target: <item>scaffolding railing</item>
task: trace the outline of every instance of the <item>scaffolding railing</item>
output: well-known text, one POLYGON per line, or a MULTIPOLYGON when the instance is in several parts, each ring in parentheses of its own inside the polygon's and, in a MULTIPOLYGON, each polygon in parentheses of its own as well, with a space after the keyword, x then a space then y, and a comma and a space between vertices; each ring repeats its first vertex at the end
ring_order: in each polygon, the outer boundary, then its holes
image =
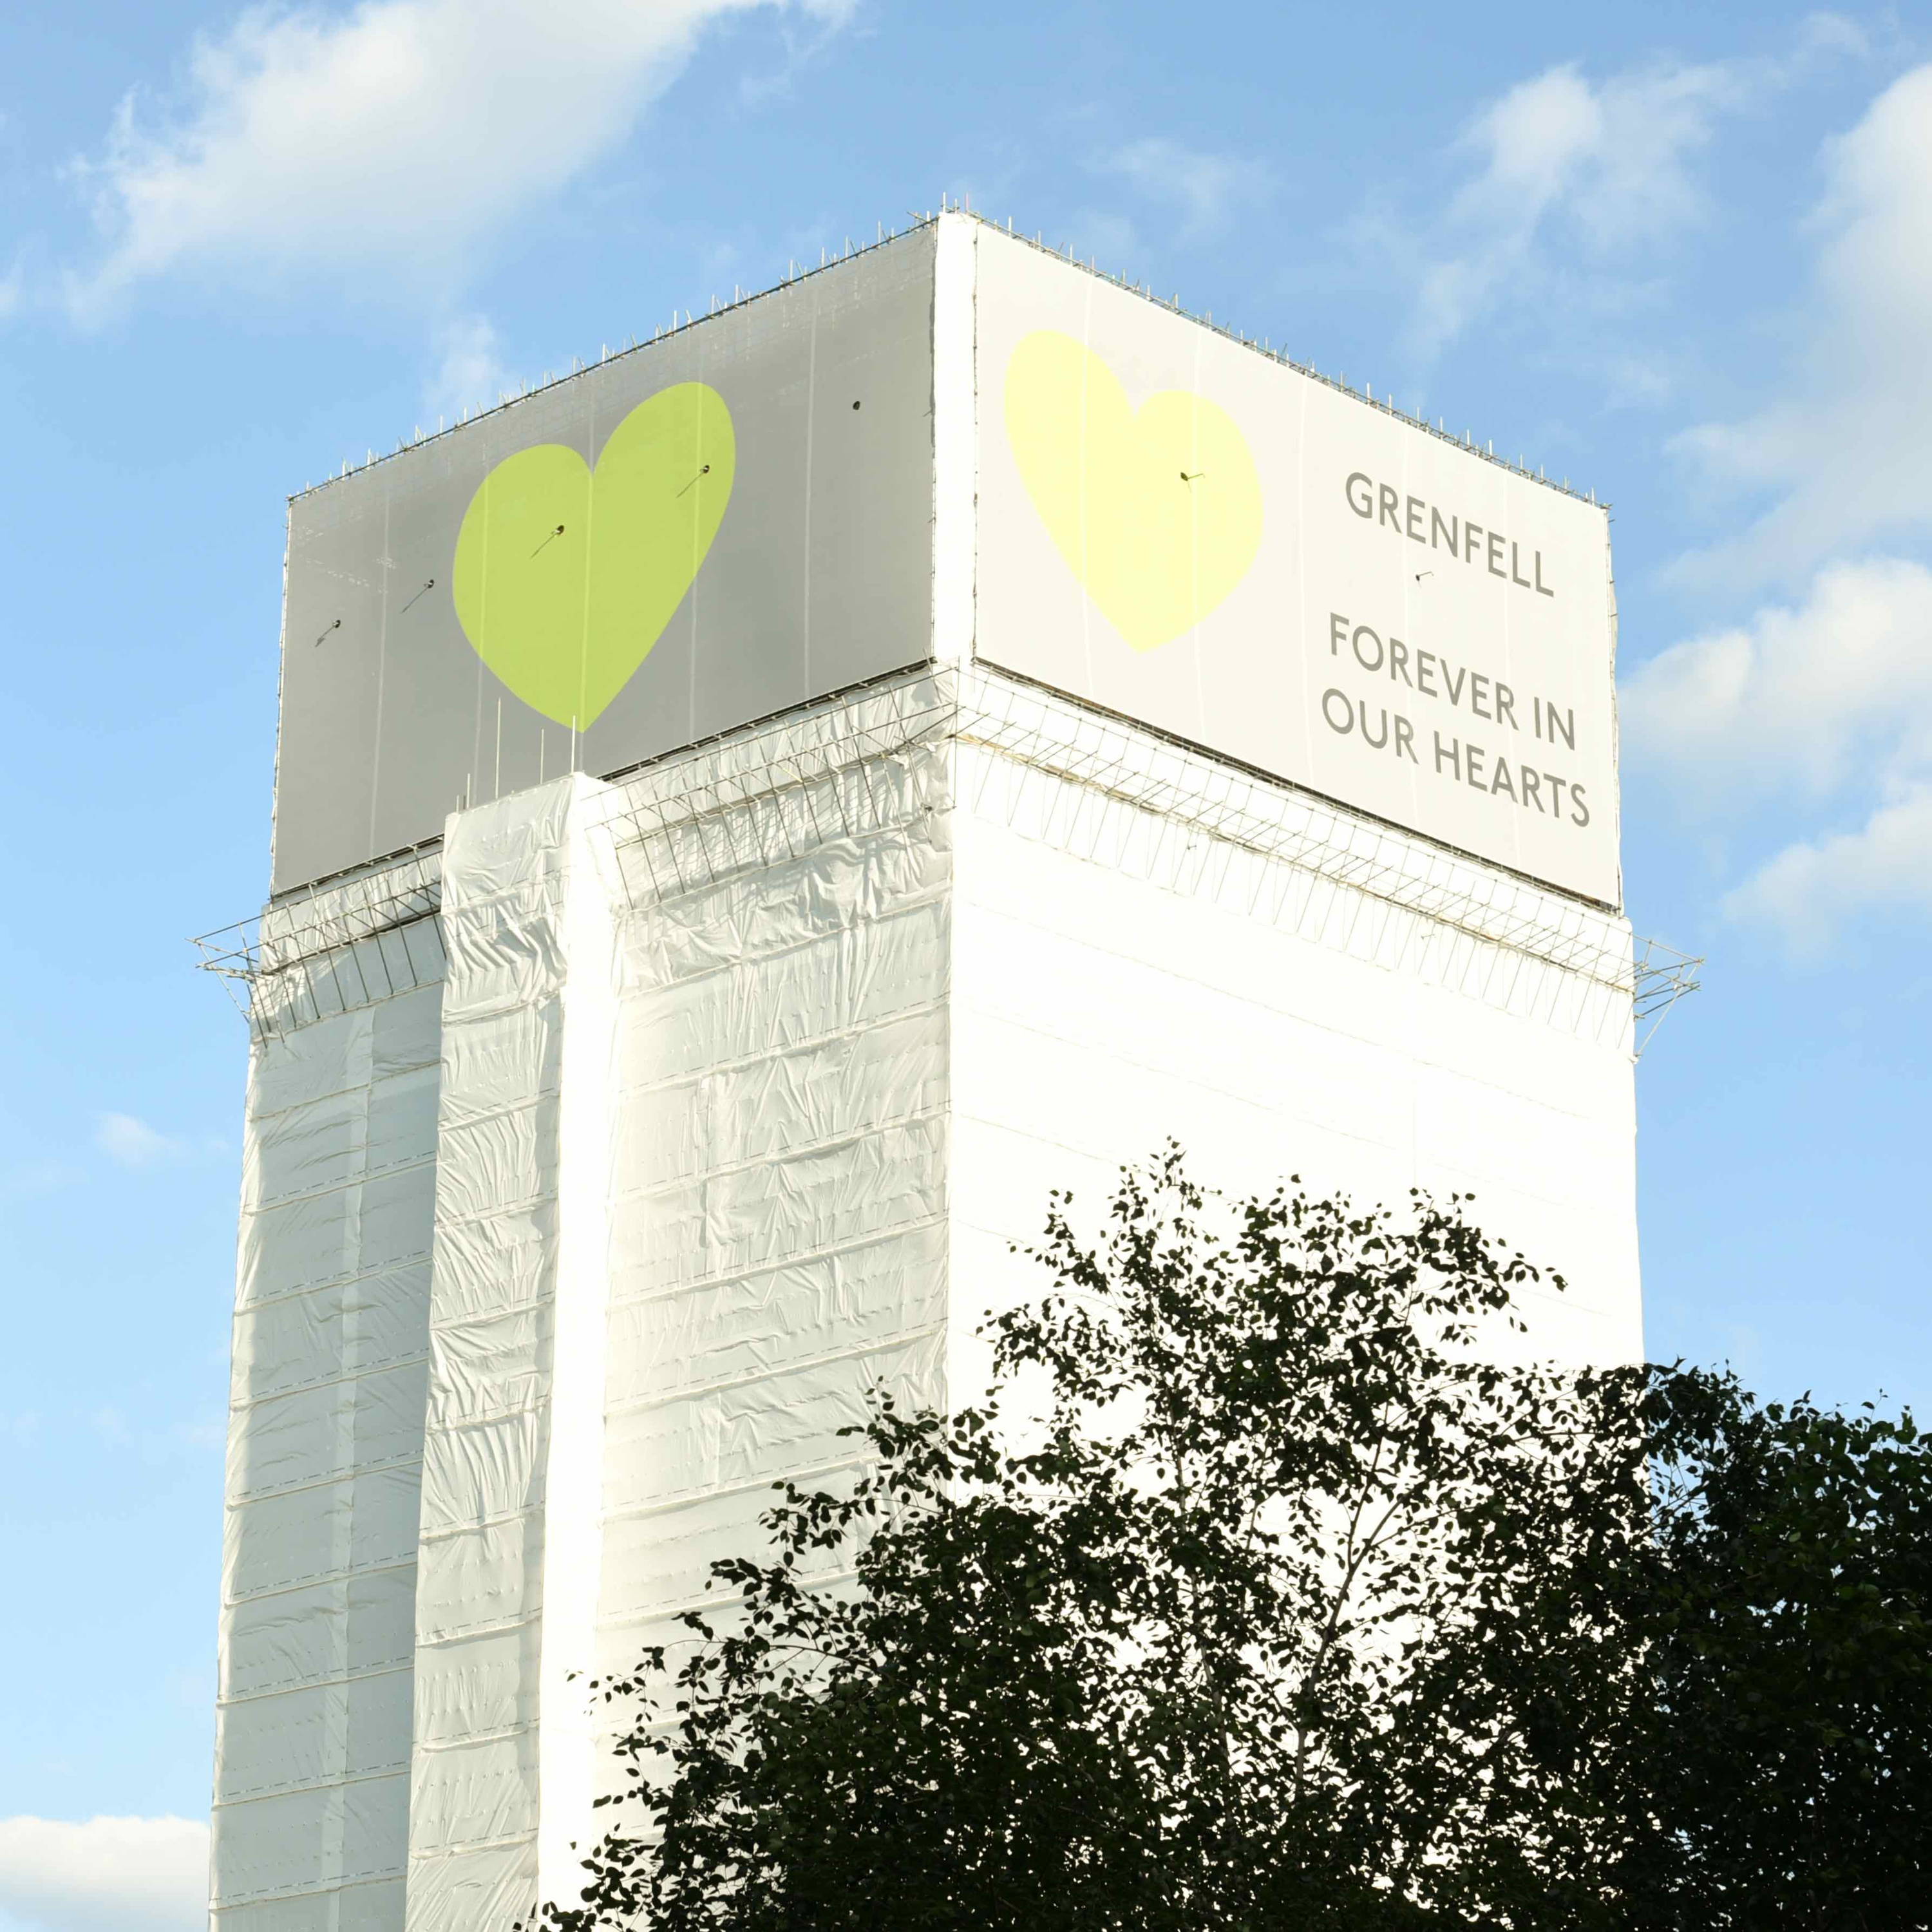
POLYGON ((876 823, 882 772, 922 746, 967 745, 1063 780, 1084 794, 1115 800, 1164 823, 1301 869, 1442 926, 1585 976, 1659 1012, 1694 986, 1696 962, 1652 940, 1636 949, 1621 918, 1182 743, 985 666, 963 672, 920 669, 661 760, 626 779, 619 842, 644 846, 649 890, 658 896, 704 887, 876 823))
POLYGON ((445 964, 439 916, 441 898, 440 854, 422 851, 382 868, 273 903, 258 916, 194 939, 202 968, 219 977, 258 1036, 269 1036, 441 980, 445 964))
POLYGON ((1279 864, 1410 916, 1426 928, 1577 976, 1630 1004, 1633 1052, 1640 1052, 1672 1006, 1700 984, 1696 975, 1704 962, 1653 940, 1634 940, 1624 919, 1303 790, 1009 676, 977 670, 968 676, 957 742, 982 746, 1000 759, 1048 773, 1076 790, 1118 801, 1170 830, 1279 864))
MULTIPOLYGON (((1040 774, 1064 796, 1068 812, 1095 800, 1124 808, 1152 842, 1182 841, 1200 873, 1211 855, 1245 854, 1410 916, 1420 928, 1557 969, 1624 1003, 1637 1052, 1678 1000, 1697 988, 1701 962, 1653 940, 1634 941, 1621 917, 985 664, 964 670, 916 666, 659 758, 614 778, 608 826, 628 890, 635 900, 676 897, 880 828, 899 814, 941 808, 961 782, 958 750, 983 754, 981 765, 1040 774)), ((441 942, 392 936, 434 924, 441 896, 440 855, 429 850, 271 907, 262 916, 195 942, 259 1030, 272 1031, 440 976, 441 942)), ((990 807, 983 767, 975 808, 990 807)), ((1057 796, 1030 808, 1052 820, 1057 796)))
POLYGON ((1636 945, 1633 975, 1633 1016, 1635 1030, 1634 1052, 1640 1057, 1666 1016, 1682 998, 1701 988, 1700 972, 1706 962, 1705 957, 1686 955, 1654 939, 1639 939, 1636 945))
POLYGON ((884 826, 896 809, 928 808, 941 802, 933 786, 938 772, 912 777, 917 753, 940 748, 958 732, 962 711, 954 675, 923 668, 892 676, 776 720, 730 733, 645 766, 618 782, 622 790, 610 820, 621 866, 634 895, 662 899, 712 886, 733 876, 790 860, 884 826))

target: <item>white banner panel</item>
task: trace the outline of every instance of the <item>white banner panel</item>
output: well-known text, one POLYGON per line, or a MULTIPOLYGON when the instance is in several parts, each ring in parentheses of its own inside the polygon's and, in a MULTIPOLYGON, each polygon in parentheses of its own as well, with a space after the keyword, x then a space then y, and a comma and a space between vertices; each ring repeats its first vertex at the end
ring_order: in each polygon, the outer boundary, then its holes
POLYGON ((1026 244, 982 227, 977 260, 978 538, 976 641, 980 656, 1487 860, 1611 906, 1619 903, 1612 596, 1606 511, 1502 466, 1026 244))

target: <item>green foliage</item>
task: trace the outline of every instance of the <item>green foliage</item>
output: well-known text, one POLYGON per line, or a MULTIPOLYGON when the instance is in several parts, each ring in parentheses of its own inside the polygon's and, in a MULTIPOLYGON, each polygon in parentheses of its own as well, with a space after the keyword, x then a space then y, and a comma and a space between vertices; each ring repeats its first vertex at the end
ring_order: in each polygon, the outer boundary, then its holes
POLYGON ((1679 1370, 1566 1372, 1532 1358, 1514 1302, 1538 1271, 1471 1226, 1457 1201, 1394 1216, 1286 1192, 1232 1203, 1202 1193, 1174 1155, 1123 1180, 1100 1242, 1084 1242, 1057 1200, 1039 1251, 1051 1291, 992 1324, 998 1384, 1037 1395, 1030 1417, 874 1412, 870 1472, 841 1494, 787 1487, 767 1518, 770 1553, 716 1566, 730 1609, 688 1618, 693 1641, 600 1690, 641 1712, 622 1743, 632 1822, 597 1849, 580 1905, 545 1909, 553 1932, 647 1923, 664 1931, 1246 1932, 1246 1928, 1904 1927, 1924 1794, 1924 1455, 1910 1426, 1753 1406, 1733 1382, 1679 1370))
POLYGON ((1631 1883, 1633 1927, 1739 1928, 1739 1932, 1895 1932, 1932 1924, 1932 1452, 1911 1419, 1826 1412, 1807 1402, 1758 1407, 1731 1378, 1657 1371, 1652 1397, 1656 1443, 1656 1540, 1641 1588, 1630 1592, 1626 1640, 1644 1656, 1657 1697, 1654 1749, 1641 1772, 1663 1831, 1631 1883))

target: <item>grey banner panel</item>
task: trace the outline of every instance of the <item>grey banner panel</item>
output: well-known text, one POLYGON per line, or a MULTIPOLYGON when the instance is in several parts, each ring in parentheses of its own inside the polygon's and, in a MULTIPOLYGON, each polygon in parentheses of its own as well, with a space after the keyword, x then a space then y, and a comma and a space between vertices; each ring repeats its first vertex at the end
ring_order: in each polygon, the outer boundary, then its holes
POLYGON ((439 834, 448 813, 575 769, 600 775, 930 654, 933 231, 923 229, 620 357, 297 500, 291 507, 272 889, 281 892, 439 834))

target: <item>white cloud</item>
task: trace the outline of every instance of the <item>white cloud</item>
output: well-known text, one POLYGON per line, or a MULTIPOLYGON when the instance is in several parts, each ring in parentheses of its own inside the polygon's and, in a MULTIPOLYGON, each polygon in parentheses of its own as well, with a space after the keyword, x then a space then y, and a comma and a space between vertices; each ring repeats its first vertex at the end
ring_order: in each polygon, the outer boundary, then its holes
POLYGON ((1553 68, 1513 88, 1474 118, 1456 145, 1475 170, 1450 197, 1422 278, 1415 334, 1420 352, 1434 354, 1535 272, 1541 252, 1559 242, 1584 261, 1622 260, 1697 224, 1710 211, 1693 166, 1723 116, 1742 110, 1789 84, 1822 56, 1861 45, 1856 30, 1832 15, 1818 15, 1808 22, 1793 52, 1783 58, 1658 64, 1593 81, 1574 62, 1553 68))
POLYGON ((1455 194, 1442 224, 1455 250, 1433 262, 1424 275, 1417 333, 1420 349, 1432 353, 1467 328, 1522 274, 1546 230, 1560 219, 1572 239, 1598 255, 1672 233, 1702 215, 1704 203, 1688 170, 1689 158, 1708 141, 1718 115, 1737 104, 1744 89, 1736 70, 1726 64, 1668 67, 1592 82, 1573 64, 1554 68, 1513 88, 1475 120, 1458 145, 1478 162, 1477 172, 1455 194))
POLYGON ((1932 763, 1932 572, 1913 561, 1877 559, 1834 565, 1820 572, 1803 604, 1764 606, 1746 623, 1681 642, 1639 666, 1624 685, 1619 710, 1627 757, 1672 770, 1679 782, 1708 799, 1726 796, 1736 802, 1796 789, 1813 796, 1828 796, 1853 779, 1900 778, 1932 763))
POLYGON ((1238 212, 1267 197, 1271 182, 1267 170, 1255 161, 1195 150, 1168 137, 1148 137, 1130 142, 1102 157, 1095 164, 1096 170, 1125 180, 1150 202, 1176 210, 1182 216, 1184 238, 1199 240, 1221 232, 1238 212))
POLYGON ((1932 537, 1932 388, 1925 382, 1926 342, 1932 338, 1932 66, 1920 67, 1888 86, 1850 131, 1825 146, 1826 194, 1812 220, 1818 250, 1809 304, 1791 333, 1798 347, 1772 403, 1738 422, 1701 426, 1678 446, 1700 466, 1702 482, 1762 493, 1769 504, 1739 537, 1679 561, 1679 575, 1737 586, 1797 583, 1797 595, 1761 609, 1748 623, 1682 643, 1640 668, 1626 686, 1623 715, 1632 754, 1661 766, 1708 807, 1790 820, 1796 805, 1812 823, 1785 825, 1783 843, 1723 899, 1728 915, 1777 928, 1798 952, 1820 952, 1847 920, 1886 907, 1932 910, 1932 574, 1919 562, 1849 554, 1932 537))
POLYGON ((493 324, 481 314, 459 316, 445 324, 437 336, 438 365, 426 389, 426 412, 451 420, 495 405, 502 394, 514 387, 514 378, 501 360, 500 340, 493 324))
POLYGON ((43 1159, 20 1162, 0 1172, 0 1202, 38 1198, 54 1192, 82 1178, 81 1170, 64 1160, 43 1159))
POLYGON ((200 1822, 179 1818, 98 1817, 82 1823, 16 1816, 0 1820, 0 1910, 37 1932, 201 1932, 207 1921, 208 1828, 200 1822))
POLYGON ((95 1409, 88 1418, 90 1425, 104 1442, 114 1448, 129 1444, 134 1438, 122 1412, 110 1405, 95 1409))
POLYGON ((1704 424, 1682 439, 1679 446, 1713 482, 1775 492, 1775 500, 1742 537, 1691 560, 1690 573, 1745 583, 1786 578, 1837 550, 1932 532, 1932 386, 1926 382, 1927 342, 1932 338, 1932 64, 1908 72, 1880 94, 1856 127, 1826 148, 1826 193, 1812 224, 1820 241, 1809 316, 1800 328, 1803 348, 1771 406, 1736 423, 1704 424))
POLYGON ((104 254, 69 290, 77 313, 96 314, 143 280, 185 272, 277 287, 311 280, 382 292, 400 286, 446 290, 495 229, 554 192, 626 138, 651 100, 673 80, 707 24, 756 8, 788 8, 833 23, 848 16, 854 0, 364 0, 346 13, 256 5, 191 49, 184 99, 157 122, 134 97, 124 101, 104 153, 80 166, 104 235, 104 254))
POLYGON ((98 1149, 123 1166, 134 1168, 152 1166, 178 1156, 184 1151, 179 1142, 158 1132, 134 1115, 110 1112, 99 1117, 94 1140, 98 1149))
POLYGON ((1796 956, 1817 957, 1828 950, 1832 938, 1850 917, 1876 909, 1904 906, 1932 913, 1932 784, 1915 787, 1879 808, 1858 829, 1789 845, 1724 898, 1724 910, 1732 918, 1766 925, 1780 932, 1796 956))
POLYGON ((1063 245, 1076 257, 1092 262, 1103 271, 1116 274, 1128 273, 1140 258, 1142 243, 1133 224, 1126 218, 1100 210, 1084 208, 1067 218, 1063 245))
POLYGON ((1628 764, 1657 770, 1712 816, 1741 818, 1774 802, 1802 801, 1862 825, 1788 844, 1726 898, 1727 913, 1779 927, 1797 951, 1817 952, 1846 917, 1885 902, 1932 902, 1932 572, 1912 561, 1877 558, 1822 568, 1802 603, 1763 607, 1748 622, 1683 641, 1640 666, 1624 685, 1619 709, 1628 764))
POLYGON ((172 1432, 176 1439, 193 1448, 219 1452, 226 1448, 228 1431, 226 1416, 213 1416, 202 1422, 176 1424, 172 1432))

